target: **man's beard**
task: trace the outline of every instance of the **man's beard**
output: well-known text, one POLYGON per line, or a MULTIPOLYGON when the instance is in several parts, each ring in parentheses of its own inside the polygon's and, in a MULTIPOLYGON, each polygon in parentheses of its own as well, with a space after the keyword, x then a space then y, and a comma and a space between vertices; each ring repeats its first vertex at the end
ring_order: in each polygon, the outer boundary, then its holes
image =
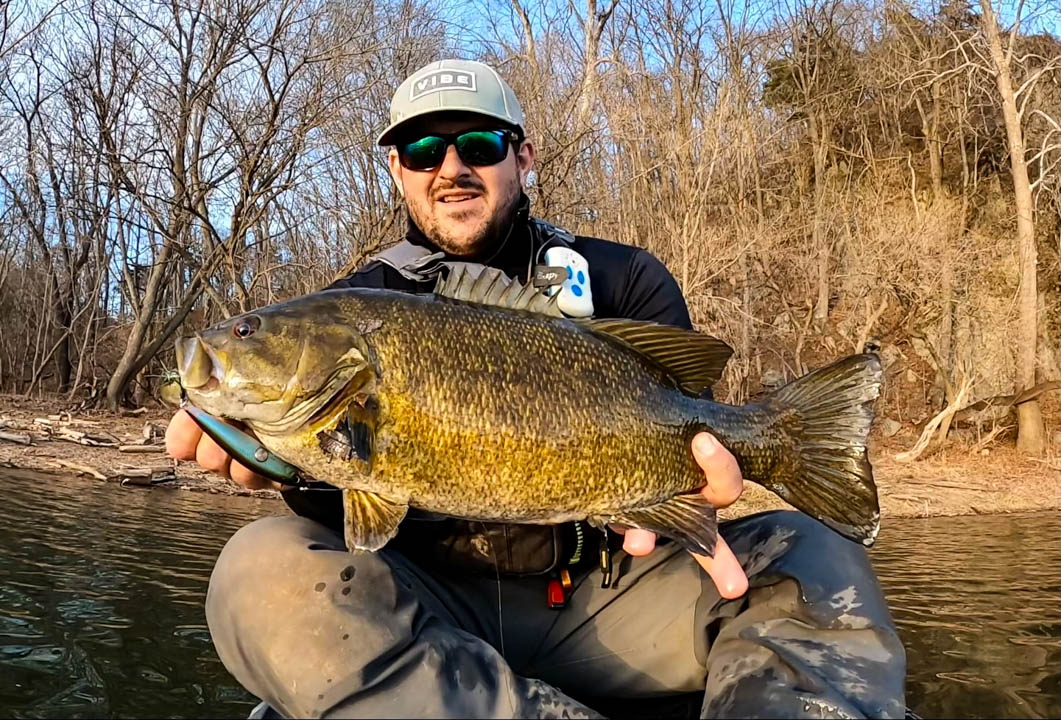
MULTIPOLYGON (((493 215, 470 235, 455 236, 443 229, 442 225, 429 210, 421 217, 420 207, 413 203, 407 203, 410 216, 427 239, 448 254, 468 258, 474 258, 492 254, 507 237, 519 202, 521 185, 516 175, 504 191, 507 196, 506 202, 498 208, 493 215)), ((482 192, 482 186, 476 182, 460 181, 443 188, 433 189, 433 193, 454 189, 467 189, 482 192)), ((429 208, 435 200, 428 199, 429 208)))

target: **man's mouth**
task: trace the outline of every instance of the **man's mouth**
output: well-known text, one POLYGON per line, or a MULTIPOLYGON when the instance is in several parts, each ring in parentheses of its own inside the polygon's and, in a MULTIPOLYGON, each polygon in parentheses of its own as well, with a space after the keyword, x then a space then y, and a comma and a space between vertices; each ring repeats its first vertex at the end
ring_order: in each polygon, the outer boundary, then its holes
POLYGON ((476 199, 480 197, 479 193, 471 192, 454 192, 450 193, 447 193, 438 197, 436 201, 447 204, 456 204, 476 199))

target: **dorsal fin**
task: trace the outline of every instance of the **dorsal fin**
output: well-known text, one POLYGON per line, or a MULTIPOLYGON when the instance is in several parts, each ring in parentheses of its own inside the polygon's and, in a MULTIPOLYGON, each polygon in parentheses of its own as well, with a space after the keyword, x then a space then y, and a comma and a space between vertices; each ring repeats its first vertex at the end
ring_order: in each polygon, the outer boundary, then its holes
POLYGON ((732 348, 719 339, 692 331, 651 322, 618 319, 576 321, 594 334, 619 342, 645 356, 671 375, 684 392, 696 396, 715 383, 721 376, 726 363, 733 352, 732 348))
POLYGON ((459 265, 452 266, 445 280, 439 275, 434 292, 438 296, 455 300, 537 313, 555 317, 564 317, 557 304, 558 294, 551 297, 532 285, 524 285, 515 279, 511 279, 498 269, 486 267, 476 276, 463 266, 459 265))

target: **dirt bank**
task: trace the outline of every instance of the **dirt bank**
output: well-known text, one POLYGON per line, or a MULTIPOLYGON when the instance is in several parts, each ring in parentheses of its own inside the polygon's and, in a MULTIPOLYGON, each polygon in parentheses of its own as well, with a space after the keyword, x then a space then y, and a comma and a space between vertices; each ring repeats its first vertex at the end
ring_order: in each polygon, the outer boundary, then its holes
MULTIPOLYGON (((173 412, 164 408, 147 409, 133 416, 118 416, 106 411, 83 411, 71 416, 61 411, 66 404, 53 399, 27 400, 16 396, 0 395, 0 433, 31 436, 29 446, 0 438, 0 465, 54 473, 76 473, 93 482, 107 481, 125 485, 150 483, 152 489, 174 488, 225 494, 280 498, 277 492, 248 490, 198 468, 193 462, 175 462, 159 450, 164 429, 173 412), (145 446, 150 452, 121 452, 118 447, 145 446)), ((1040 460, 1022 457, 1007 443, 998 442, 979 450, 958 440, 933 455, 911 463, 898 463, 893 456, 915 444, 917 432, 911 425, 888 440, 873 439, 871 453, 884 517, 920 517, 1059 509, 1061 502, 1057 446, 1051 448, 1048 456, 1040 460)), ((759 486, 749 484, 740 502, 724 514, 731 517, 786 505, 759 486)))
POLYGON ((145 408, 135 414, 119 416, 106 410, 83 411, 72 414, 63 411, 67 404, 53 399, 31 400, 9 395, 0 395, 0 434, 29 436, 31 444, 25 445, 11 440, 0 439, 0 466, 16 467, 51 473, 76 474, 94 482, 111 482, 139 488, 181 489, 221 494, 280 498, 275 491, 250 491, 230 481, 200 469, 195 463, 174 461, 162 451, 163 434, 173 411, 166 408, 145 408), (129 449, 140 446, 143 451, 123 452, 118 448, 129 449))

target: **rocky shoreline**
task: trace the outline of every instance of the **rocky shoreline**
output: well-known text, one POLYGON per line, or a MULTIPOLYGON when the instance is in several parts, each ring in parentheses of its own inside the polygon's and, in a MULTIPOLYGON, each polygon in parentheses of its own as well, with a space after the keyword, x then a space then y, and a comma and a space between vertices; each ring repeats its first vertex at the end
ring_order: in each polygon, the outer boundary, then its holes
POLYGON ((94 482, 108 482, 127 487, 174 489, 229 495, 280 499, 279 493, 271 490, 250 490, 198 467, 195 463, 175 461, 164 453, 164 432, 173 411, 167 408, 147 408, 121 415, 103 411, 89 411, 72 414, 59 410, 54 402, 23 400, 14 396, 0 396, 0 467, 9 467, 56 475, 76 475, 94 482))

